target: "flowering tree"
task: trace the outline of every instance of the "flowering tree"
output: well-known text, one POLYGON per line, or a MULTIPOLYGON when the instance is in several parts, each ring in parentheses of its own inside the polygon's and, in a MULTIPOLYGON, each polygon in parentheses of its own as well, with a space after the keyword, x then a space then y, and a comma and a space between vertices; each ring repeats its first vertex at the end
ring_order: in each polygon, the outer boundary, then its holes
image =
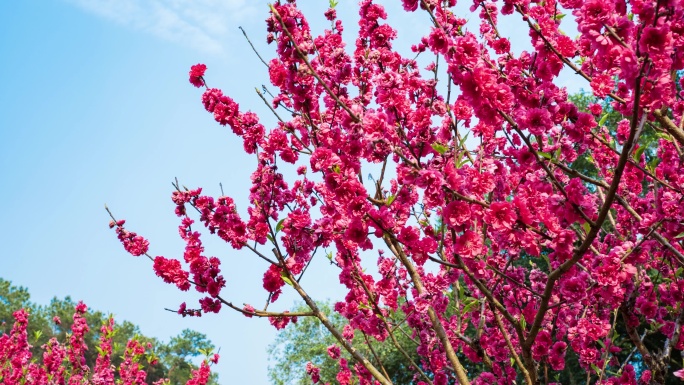
MULTIPOLYGON (((157 365, 158 358, 149 351, 152 347, 151 342, 143 343, 140 338, 131 338, 126 344, 120 364, 113 366, 115 323, 111 316, 99 329, 99 344, 95 347, 98 356, 93 366, 86 362, 87 334, 91 331, 86 318, 87 306, 80 301, 75 307, 71 332, 62 343, 55 336, 41 347, 42 355, 39 363, 33 355, 27 331, 29 326, 29 312, 25 309, 16 310, 13 314, 15 321, 11 331, 0 335, 0 383, 4 385, 62 385, 66 384, 73 385, 82 384, 105 385, 121 384, 130 385, 145 385, 147 374, 143 364, 146 360, 149 365, 157 365)), ((216 363, 220 357, 216 354, 203 362, 200 367, 193 371, 186 385, 207 385, 211 379, 210 362, 216 363)), ((156 385, 171 385, 170 379, 162 378, 152 383, 156 385)), ((55 316, 53 322, 58 325, 62 323, 60 318, 55 316)))
MULTIPOLYGON (((479 17, 479 32, 468 31, 465 18, 454 13, 455 0, 402 0, 404 9, 432 22, 430 33, 414 45, 410 59, 392 48, 397 31, 385 22, 385 9, 369 0, 360 2, 359 34, 351 51, 344 46, 342 22, 337 19, 333 1, 325 15, 332 27, 315 37, 294 1, 273 3, 268 20, 268 42, 275 44, 277 57, 266 63, 272 84, 279 89, 267 103, 279 122, 269 130, 219 89, 207 87, 204 64, 191 67, 190 83, 205 88, 201 101, 219 124, 229 126, 259 163, 252 175, 247 216, 240 216, 232 198, 204 196, 201 190, 176 187, 173 197, 185 246, 184 261, 152 256, 155 274, 181 289, 206 293, 196 310, 180 305, 179 314, 196 315, 230 308, 250 317, 268 317, 277 329, 304 316, 317 318, 337 341, 327 351, 338 363, 338 383, 391 384, 392 380, 369 340, 391 345, 402 353, 418 384, 552 383, 572 355, 578 364, 572 380, 607 384, 664 383, 682 375, 680 354, 684 349, 684 254, 683 94, 679 74, 684 64, 684 3, 680 0, 544 0, 473 1, 470 11, 479 17), (265 262, 263 286, 273 303, 285 288, 299 293, 309 310, 276 312, 234 305, 218 258, 205 256, 199 231, 192 227, 195 210, 206 229, 236 249, 248 249, 265 262), (348 294, 333 309, 347 321, 343 326, 333 324, 300 281, 312 258, 322 255, 321 249, 332 250, 328 256, 348 294), (571 69, 604 102, 579 109, 555 82, 563 68, 571 69), (512 53, 509 40, 499 34, 498 23, 503 16, 516 19, 528 30, 532 48, 519 54, 512 53), (414 341, 419 360, 397 342, 397 333, 405 333, 414 341), (567 19, 574 19, 580 35, 574 40, 560 31, 567 19), (278 171, 278 163, 294 164, 298 175, 289 177, 278 171), (609 113, 620 117, 613 131, 604 126, 609 113), (425 69, 418 65, 415 54, 432 61, 425 69), (467 133, 479 139, 479 146, 468 146, 467 133), (377 271, 363 270, 370 260, 377 261, 377 271), (369 169, 376 173, 370 182, 363 177, 369 169)), ((135 255, 147 254, 148 242, 112 217, 111 223, 127 251, 135 255)), ((314 383, 319 381, 319 369, 311 362, 306 369, 314 383)))
MULTIPOLYGON (((111 366, 120 367, 126 355, 126 348, 130 340, 135 340, 145 348, 145 354, 138 361, 141 365, 140 369, 146 373, 146 382, 153 382, 163 379, 168 379, 168 385, 177 385, 186 384, 197 367, 193 362, 193 358, 209 355, 215 348, 205 335, 186 328, 178 335, 173 337, 166 343, 142 334, 138 326, 127 321, 112 324, 111 317, 99 311, 90 310, 80 313, 85 308, 68 297, 63 299, 53 298, 49 305, 40 305, 32 301, 27 289, 0 278, 0 336, 7 335, 7 339, 0 341, 0 351, 5 351, 3 344, 12 341, 18 341, 12 335, 17 335, 17 314, 31 314, 25 325, 21 322, 21 334, 26 334, 27 339, 25 347, 30 347, 30 352, 22 352, 37 369, 52 357, 44 351, 48 345, 54 347, 57 340, 63 345, 69 343, 75 322, 90 325, 86 330, 82 325, 76 329, 84 334, 78 341, 84 345, 82 363, 93 370, 105 349, 112 348, 109 352, 111 366), (112 331, 108 346, 101 346, 102 324, 112 331), (76 308, 78 317, 72 317, 76 308), (22 313, 15 312, 23 309, 22 313)), ((212 372, 208 385, 218 385, 218 375, 212 372)), ((5 359, 11 359, 0 354, 0 368, 7 369, 5 359)), ((119 372, 115 370, 113 379, 121 379, 119 372)))

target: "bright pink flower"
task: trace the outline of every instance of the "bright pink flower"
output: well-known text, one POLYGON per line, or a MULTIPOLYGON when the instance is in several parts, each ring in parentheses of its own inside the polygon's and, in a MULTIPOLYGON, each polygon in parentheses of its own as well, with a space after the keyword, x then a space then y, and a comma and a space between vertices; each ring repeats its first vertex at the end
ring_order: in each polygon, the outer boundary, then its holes
POLYGON ((296 323, 296 317, 280 316, 276 317, 269 317, 269 322, 278 330, 280 330, 284 328, 292 321, 296 323))
POLYGON ((180 261, 173 259, 168 259, 159 256, 154 259, 154 269, 156 274, 168 283, 174 284, 183 291, 188 291, 191 285, 188 279, 189 273, 181 268, 180 261))
POLYGON ((125 229, 122 224, 116 226, 116 231, 118 238, 123 245, 125 250, 134 256, 140 256, 148 252, 149 246, 149 241, 138 235, 134 232, 131 232, 125 229))
POLYGON ((614 84, 614 80, 610 75, 606 74, 601 74, 593 77, 593 78, 590 84, 592 88, 594 95, 600 98, 605 98, 613 90, 614 84))
POLYGON ((482 241, 480 236, 471 230, 467 230, 457 239, 456 250, 458 254, 468 257, 474 257, 482 253, 482 241))
POLYGON ((206 84, 205 83, 203 77, 205 72, 207 68, 205 64, 197 64, 192 66, 189 75, 189 80, 191 84, 198 88, 206 84))
POLYGON ((673 374, 674 376, 684 380, 684 369, 679 369, 681 370, 674 371, 673 374))
POLYGON ((443 213, 443 220, 446 225, 450 227, 456 227, 465 224, 470 218, 471 213, 469 204, 465 202, 461 201, 452 201, 444 208, 443 213))
POLYGON ((485 221, 495 230, 501 231, 504 230, 511 230, 514 223, 515 223, 517 216, 510 203, 508 202, 493 202, 485 213, 485 221))
POLYGON ((629 135, 630 131, 630 121, 626 119, 624 119, 619 122, 618 122, 616 130, 618 143, 623 144, 627 139, 629 135))
POLYGON ((247 313, 242 313, 248 318, 252 318, 255 311, 255 309, 252 305, 246 304, 245 304, 243 308, 243 310, 247 313))

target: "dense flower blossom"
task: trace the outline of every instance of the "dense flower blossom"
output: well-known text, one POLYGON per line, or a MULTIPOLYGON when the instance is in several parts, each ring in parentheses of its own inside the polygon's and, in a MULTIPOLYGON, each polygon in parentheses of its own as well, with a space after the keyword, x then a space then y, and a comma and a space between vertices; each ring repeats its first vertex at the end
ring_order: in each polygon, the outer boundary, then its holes
MULTIPOLYGON (((46 384, 77 384, 110 385, 116 383, 135 385, 145 385, 147 374, 141 363, 144 358, 151 365, 157 365, 157 359, 148 351, 153 346, 149 343, 144 344, 136 339, 128 340, 118 368, 112 364, 113 336, 116 331, 114 321, 111 317, 100 327, 98 352, 95 364, 92 368, 86 365, 85 352, 87 348, 84 336, 91 331, 86 319, 87 306, 80 302, 75 306, 71 331, 63 345, 54 337, 46 344, 41 347, 42 355, 42 362, 38 363, 31 350, 32 346, 28 344, 27 328, 29 321, 29 313, 24 309, 18 310, 13 315, 15 322, 9 334, 0 334, 0 380, 3 385, 46 384), (118 378, 114 377, 118 372, 118 378)), ((187 384, 206 385, 211 374, 208 361, 204 361, 199 368, 193 372, 187 384)), ((218 363, 218 353, 208 360, 214 363, 218 363)), ((166 383, 167 379, 161 379, 152 383, 156 385, 166 383)))
MULTIPOLYGON (((682 348, 682 293, 684 190, 681 123, 684 109, 681 73, 684 67, 684 3, 675 1, 636 0, 618 1, 587 0, 472 2, 469 16, 457 14, 455 1, 401 1, 406 12, 424 12, 431 25, 407 57, 393 46, 400 32, 388 24, 385 8, 371 0, 360 1, 358 35, 350 48, 335 8, 324 13, 331 26, 316 37, 294 0, 274 2, 267 20, 267 42, 274 45, 275 57, 267 63, 273 91, 268 102, 279 121, 267 129, 258 117, 216 88, 206 88, 200 98, 205 109, 243 141, 244 151, 257 159, 245 208, 224 195, 216 198, 178 186, 172 198, 180 223, 179 232, 186 245, 182 261, 157 257, 152 268, 166 282, 203 293, 199 311, 180 307, 182 316, 233 308, 250 317, 265 316, 279 330, 295 319, 283 312, 256 312, 253 307, 235 308, 224 296, 240 294, 240 289, 227 287, 219 258, 204 256, 203 231, 214 234, 236 250, 253 252, 265 265, 262 282, 269 305, 291 288, 306 300, 306 269, 323 249, 346 294, 334 309, 346 319, 344 326, 323 323, 338 341, 327 352, 338 364, 337 383, 390 383, 381 369, 355 347, 355 331, 383 343, 399 325, 406 328, 421 358, 416 383, 534 384, 559 374, 576 363, 591 381, 609 384, 660 383, 676 369, 664 352, 682 348), (592 99, 588 106, 575 103, 558 79, 563 70, 575 74, 592 99), (502 19, 522 22, 530 47, 512 50, 513 40, 501 35, 502 19), (644 355, 640 371, 626 361, 623 345, 644 355), (579 35, 567 34, 565 15, 572 15, 579 35), (368 262, 377 250, 377 266, 368 262), (658 335, 639 337, 644 329, 658 335), (297 174, 282 172, 283 163, 297 174), (474 28, 466 21, 477 17, 474 28), (652 340, 640 347, 640 338, 652 340)), ((136 255, 147 253, 148 241, 124 229, 122 220, 111 222, 126 250, 136 255)), ((191 84, 204 87, 205 65, 191 67, 191 84)), ((314 382, 319 380, 319 369, 312 363, 305 370, 314 382)), ((312 310, 323 321, 327 315, 312 310)))
POLYGON ((118 238, 123 245, 125 249, 129 253, 134 256, 140 256, 148 252, 149 246, 149 241, 145 239, 141 236, 127 230, 123 226, 124 221, 119 221, 121 222, 116 224, 116 231, 118 238))

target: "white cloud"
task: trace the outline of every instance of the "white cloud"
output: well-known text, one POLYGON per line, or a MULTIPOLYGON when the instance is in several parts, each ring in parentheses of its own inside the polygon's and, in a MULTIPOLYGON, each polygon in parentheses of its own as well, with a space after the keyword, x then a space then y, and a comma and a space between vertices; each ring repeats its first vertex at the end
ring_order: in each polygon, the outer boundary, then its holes
POLYGON ((66 1, 94 14, 132 29, 149 33, 163 39, 209 53, 219 54, 223 52, 229 39, 237 30, 237 26, 241 23, 253 21, 258 13, 253 3, 245 0, 66 0, 66 1))

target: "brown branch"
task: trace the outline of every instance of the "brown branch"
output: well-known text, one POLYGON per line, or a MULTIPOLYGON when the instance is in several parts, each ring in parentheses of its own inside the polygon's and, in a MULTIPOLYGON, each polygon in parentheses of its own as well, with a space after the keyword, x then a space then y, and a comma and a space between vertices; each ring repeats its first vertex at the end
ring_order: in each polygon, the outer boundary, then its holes
MULTIPOLYGON (((441 343, 447 357, 453 367, 458 381, 460 385, 469 385, 470 383, 465 369, 460 362, 447 335, 446 331, 444 327, 433 308, 430 305, 427 312, 433 326, 434 331, 441 343)), ((426 292, 419 275, 412 263, 408 259, 399 246, 396 240, 393 241, 388 232, 384 233, 383 238, 386 244, 404 266, 412 280, 415 288, 420 296, 426 292)))
POLYGON ((273 249, 277 257, 282 266, 284 266, 283 270, 291 282, 293 287, 308 306, 314 314, 329 331, 333 336, 352 357, 357 361, 382 385, 393 385, 392 381, 386 377, 366 358, 356 349, 352 345, 332 323, 320 309, 316 303, 302 287, 288 269, 282 256, 278 249, 273 249))
POLYGON ((531 378, 529 372, 524 365, 511 342, 511 341, 499 316, 494 308, 490 308, 493 314, 498 327, 502 334, 506 342, 506 344, 516 364, 522 372, 526 382, 529 385, 533 385, 534 383, 531 378))
POLYGON ((670 134, 681 144, 684 145, 684 130, 676 125, 667 115, 665 109, 657 109, 652 112, 658 121, 667 131, 670 134))
POLYGON ((241 30, 245 38, 251 47, 254 52, 263 64, 268 68, 270 68, 270 67, 267 63, 261 56, 256 49, 247 35, 245 31, 242 27, 242 26, 237 27, 241 30))
MULTIPOLYGON (((575 251, 572 258, 565 262, 560 266, 549 274, 543 296, 526 340, 522 344, 524 355, 528 355, 539 331, 543 320, 548 308, 555 284, 559 280, 561 276, 579 261, 589 249, 591 245, 596 238, 616 197, 618 188, 636 138, 637 132, 640 128, 637 123, 640 109, 639 106, 641 94, 641 82, 645 74, 646 64, 641 69, 640 73, 636 80, 635 93, 630 131, 629 137, 625 143, 614 173, 612 182, 606 194, 604 203, 601 207, 595 224, 591 226, 590 230, 582 244, 575 251)), ((642 127, 645 121, 646 114, 644 111, 640 124, 642 127)))

